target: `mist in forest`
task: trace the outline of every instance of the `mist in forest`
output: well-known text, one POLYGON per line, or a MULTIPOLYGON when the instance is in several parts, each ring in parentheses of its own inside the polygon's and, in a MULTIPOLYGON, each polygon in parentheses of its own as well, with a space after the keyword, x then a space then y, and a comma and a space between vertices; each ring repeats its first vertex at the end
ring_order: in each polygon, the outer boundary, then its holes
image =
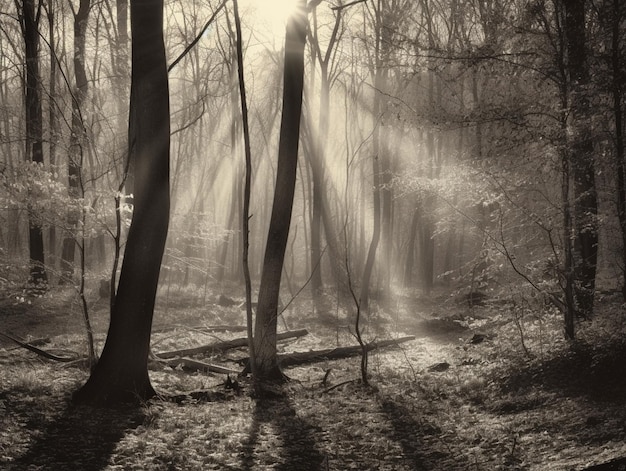
POLYGON ((624 139, 624 86, 626 74, 626 5, 617 0, 118 0, 17 0, 0 4, 0 406, 0 468, 50 467, 56 469, 407 469, 623 469, 625 436, 626 162, 624 139))
MULTIPOLYGON (((623 133, 619 125, 623 108, 619 79, 623 66, 623 26, 607 2, 581 13, 597 27, 575 42, 576 20, 560 3, 549 5, 520 2, 456 2, 440 4, 396 0, 329 4, 312 1, 307 8, 304 88, 296 187, 282 283, 293 294, 307 284, 312 289, 358 287, 366 305, 370 290, 381 301, 406 292, 422 296, 440 288, 463 296, 484 295, 512 283, 553 300, 565 311, 589 305, 598 284, 605 290, 620 289, 623 266, 623 133), (559 26, 567 19, 572 34, 559 26)), ((130 56, 129 21, 110 6, 83 1, 79 9, 55 2, 38 19, 39 43, 34 97, 19 64, 31 62, 13 38, 20 37, 27 20, 8 12, 3 24, 0 77, 2 100, 2 196, 0 242, 8 279, 24 278, 23 270, 34 263, 46 274, 30 274, 34 281, 76 279, 82 253, 89 286, 107 277, 131 219, 134 174, 127 141, 130 56)), ((242 282, 242 244, 244 153, 233 10, 222 2, 166 2, 163 38, 169 67, 171 220, 159 285, 205 288, 242 282)), ((260 277, 274 192, 282 105, 284 33, 290 6, 271 7, 241 1, 244 60, 251 150, 250 271, 256 284, 260 277)))

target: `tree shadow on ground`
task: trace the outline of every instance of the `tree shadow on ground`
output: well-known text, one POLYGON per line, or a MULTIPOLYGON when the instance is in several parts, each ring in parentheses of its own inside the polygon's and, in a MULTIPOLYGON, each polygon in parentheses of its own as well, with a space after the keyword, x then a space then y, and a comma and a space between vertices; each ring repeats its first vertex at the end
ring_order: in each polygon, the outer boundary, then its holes
POLYGON ((325 455, 319 450, 314 435, 320 430, 298 415, 285 390, 278 394, 256 400, 253 415, 252 424, 240 455, 241 469, 249 470, 264 469, 269 466, 276 470, 317 470, 324 469, 325 455), (275 434, 277 439, 264 436, 267 434, 275 434))
POLYGON ((377 398, 380 408, 387 418, 392 426, 388 433, 389 440, 399 443, 403 452, 403 462, 409 461, 412 470, 451 469, 462 469, 457 466, 462 465, 451 453, 443 441, 437 438, 442 432, 438 426, 430 423, 425 419, 416 419, 416 414, 398 400, 379 393, 377 398))
POLYGON ((40 430, 35 436, 26 453, 9 465, 6 470, 19 470, 31 467, 38 469, 96 471, 106 468, 118 442, 125 436, 127 430, 136 427, 145 421, 141 408, 127 408, 107 409, 72 405, 68 401, 61 413, 46 423, 46 412, 41 410, 21 411, 17 412, 27 420, 31 428, 40 430))
POLYGON ((569 349, 543 361, 537 362, 508 373, 505 378, 498 381, 503 391, 511 393, 523 393, 533 387, 538 386, 572 398, 579 397, 584 397, 594 401, 621 404, 626 403, 626 349, 626 339, 611 340, 601 345, 594 345, 582 342, 578 342, 569 349))

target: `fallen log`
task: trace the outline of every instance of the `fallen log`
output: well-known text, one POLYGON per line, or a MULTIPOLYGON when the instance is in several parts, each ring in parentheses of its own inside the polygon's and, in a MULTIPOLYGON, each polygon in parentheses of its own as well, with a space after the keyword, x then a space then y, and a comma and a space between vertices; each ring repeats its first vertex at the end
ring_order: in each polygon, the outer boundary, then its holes
POLYGON ((210 332, 222 332, 227 331, 238 332, 242 332, 247 330, 247 326, 237 325, 216 325, 212 326, 208 326, 204 327, 204 329, 210 332))
POLYGON ((154 362, 160 365, 165 365, 174 368, 181 366, 183 370, 190 371, 200 371, 224 374, 239 374, 241 370, 236 370, 217 365, 211 364, 185 357, 177 358, 166 360, 158 360, 154 362))
POLYGON ((203 326, 205 325, 197 326, 189 326, 181 325, 175 324, 177 325, 164 325, 153 328, 151 332, 158 333, 168 332, 178 328, 187 330, 191 331, 208 332, 225 332, 229 331, 236 332, 242 332, 247 330, 247 326, 237 325, 223 325, 203 326))
MULTIPOLYGON (((185 349, 171 351, 158 353, 155 355, 160 359, 166 359, 199 354, 209 352, 223 351, 234 348, 243 347, 248 345, 248 341, 247 337, 243 337, 227 341, 217 342, 211 344, 185 349)), ((301 330, 289 331, 277 334, 277 340, 284 340, 301 337, 307 335, 308 331, 305 329, 299 329, 301 330)))
MULTIPOLYGON (((297 352, 282 354, 278 354, 278 362, 282 367, 293 366, 309 363, 346 358, 353 356, 358 355, 362 352, 362 347, 359 345, 350 346, 304 352, 297 352)), ((407 336, 393 339, 369 343, 365 345, 367 352, 378 349, 393 346, 409 341, 414 340, 416 336, 407 336)), ((249 358, 245 357, 236 360, 236 362, 243 365, 247 365, 249 358)))

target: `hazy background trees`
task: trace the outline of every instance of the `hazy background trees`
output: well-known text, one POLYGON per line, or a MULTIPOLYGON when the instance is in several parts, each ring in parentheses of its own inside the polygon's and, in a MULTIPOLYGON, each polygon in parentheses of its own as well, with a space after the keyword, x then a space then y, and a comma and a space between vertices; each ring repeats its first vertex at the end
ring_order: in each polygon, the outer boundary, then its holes
MULTIPOLYGON (((362 2, 310 2, 306 51, 304 113, 292 219, 281 281, 284 299, 309 282, 317 295, 319 312, 329 311, 324 302, 336 288, 344 291, 348 271, 370 311, 388 305, 398 294, 427 295, 443 287, 475 301, 513 283, 558 306, 570 324, 578 316, 591 317, 594 291, 623 287, 626 233, 623 135, 624 7, 615 0, 596 2, 473 0, 428 1, 370 0, 362 2)), ((130 75, 125 1, 99 3, 26 0, 3 6, 0 35, 0 94, 1 164, 0 250, 3 284, 46 280, 55 285, 64 271, 61 244, 84 249, 88 285, 96 287, 108 274, 115 251, 115 202, 120 186, 131 194, 133 180, 123 181, 128 166, 124 141, 130 75), (80 17, 85 46, 74 35, 74 24, 80 17)), ((171 181, 172 219, 159 286, 198 289, 207 295, 216 288, 243 283, 241 267, 243 152, 236 72, 234 27, 230 2, 191 2, 165 4, 165 42, 168 64, 178 58, 216 12, 215 19, 169 73, 171 108, 171 181)), ((260 281, 276 175, 282 87, 284 21, 266 14, 261 3, 240 2, 249 104, 253 172, 250 229, 250 266, 255 288, 260 281)), ((132 200, 125 198, 120 208, 126 213, 132 200)))

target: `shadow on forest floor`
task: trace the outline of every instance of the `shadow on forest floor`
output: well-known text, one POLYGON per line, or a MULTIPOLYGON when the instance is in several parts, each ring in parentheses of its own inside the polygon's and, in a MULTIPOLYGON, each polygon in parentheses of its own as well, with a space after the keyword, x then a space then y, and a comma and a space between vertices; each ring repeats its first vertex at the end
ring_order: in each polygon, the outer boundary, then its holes
POLYGON ((392 425, 387 435, 389 440, 399 443, 403 452, 403 458, 411 463, 411 469, 418 470, 426 470, 433 469, 437 465, 437 469, 458 469, 457 460, 443 442, 437 438, 443 432, 438 426, 429 422, 427 417, 417 418, 415 413, 410 410, 406 405, 389 396, 379 394, 377 399, 381 410, 392 425))
POLYGON ((324 469, 325 456, 320 450, 314 436, 320 431, 304 419, 298 416, 294 407, 286 391, 271 398, 261 398, 256 401, 253 413, 252 423, 240 455, 241 468, 247 470, 261 469, 265 466, 273 465, 275 470, 315 470, 324 469), (262 458, 263 462, 258 461, 262 458))
POLYGON ((502 389, 506 392, 523 392, 532 387, 537 386, 563 394, 570 397, 585 397, 591 400, 605 402, 622 403, 626 402, 626 341, 618 340, 599 345, 593 345, 582 342, 577 343, 568 350, 543 361, 537 362, 516 371, 510 371, 501 383, 502 389))
POLYGON ((49 410, 33 411, 39 404, 8 404, 12 413, 25 417, 27 421, 34 422, 27 427, 41 431, 28 446, 27 451, 5 468, 11 470, 25 469, 31 466, 41 469, 77 470, 98 471, 107 467, 119 441, 124 437, 127 431, 140 425, 145 420, 141 408, 123 409, 101 409, 84 406, 75 406, 68 402, 60 407, 63 411, 53 419, 48 419, 49 410))

